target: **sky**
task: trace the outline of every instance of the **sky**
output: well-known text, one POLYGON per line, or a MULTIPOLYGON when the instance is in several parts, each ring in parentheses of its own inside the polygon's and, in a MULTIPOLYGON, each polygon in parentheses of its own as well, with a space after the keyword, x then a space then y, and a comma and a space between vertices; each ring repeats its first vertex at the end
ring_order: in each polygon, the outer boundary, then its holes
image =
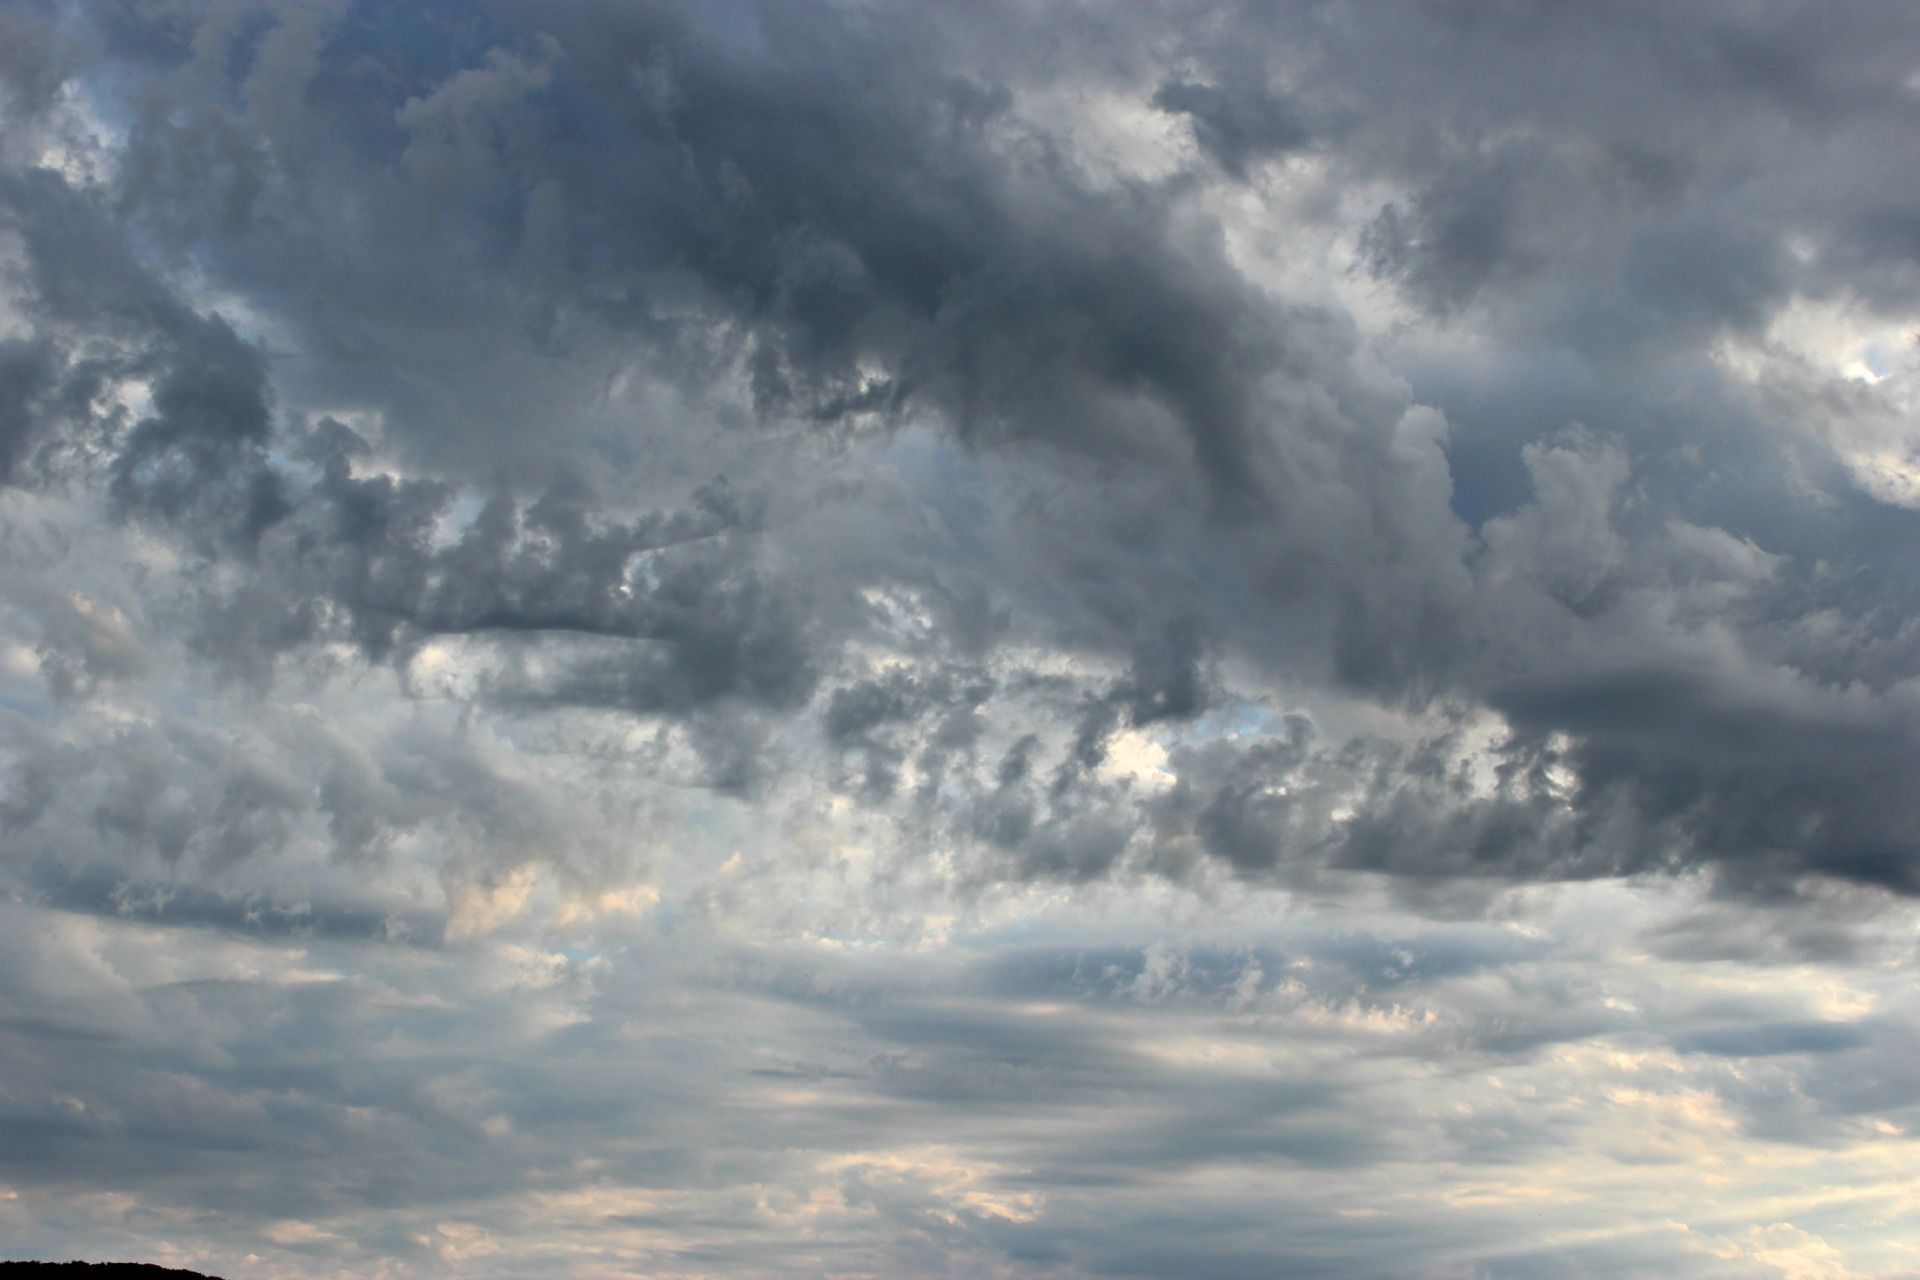
POLYGON ((0 1256, 144 1260, 250 1280, 506 1278, 1117 1280, 1895 1280, 1920 1276, 1920 16, 1912 3, 1075 0, 0 0, 0 1256))

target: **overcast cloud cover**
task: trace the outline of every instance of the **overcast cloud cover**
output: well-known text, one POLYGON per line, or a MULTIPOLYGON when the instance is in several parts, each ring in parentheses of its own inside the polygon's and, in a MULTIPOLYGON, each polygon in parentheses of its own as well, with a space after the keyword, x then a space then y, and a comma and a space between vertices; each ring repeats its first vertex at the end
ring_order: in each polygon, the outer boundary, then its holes
POLYGON ((1912 3, 1282 3, 0 0, 0 1256, 136 1258, 260 1280, 374 1277, 1852 1278, 1920 1277, 1920 17, 1912 3))

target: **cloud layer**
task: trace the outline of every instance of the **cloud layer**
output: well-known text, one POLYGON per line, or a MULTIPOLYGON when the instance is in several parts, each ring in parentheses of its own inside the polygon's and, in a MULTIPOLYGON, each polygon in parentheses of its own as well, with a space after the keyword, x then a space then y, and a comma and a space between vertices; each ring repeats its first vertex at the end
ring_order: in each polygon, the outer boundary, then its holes
POLYGON ((1906 1276, 1919 1177, 1913 976, 1920 821, 1920 353, 1919 24, 1906 6, 1062 5, 274 2, 22 4, 0 11, 0 1001, 0 1234, 36 1256, 131 1255, 247 1275, 1906 1276))

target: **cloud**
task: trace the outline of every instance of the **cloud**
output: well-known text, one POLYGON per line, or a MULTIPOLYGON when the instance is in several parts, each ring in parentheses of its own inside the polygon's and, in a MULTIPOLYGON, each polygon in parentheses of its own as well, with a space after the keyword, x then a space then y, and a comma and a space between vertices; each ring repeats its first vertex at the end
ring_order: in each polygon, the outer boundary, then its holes
POLYGON ((26 5, 0 19, 0 828, 1 1225, 35 1254, 113 1251, 245 1274, 1569 1275, 1901 1274, 1910 1165, 1916 713, 1913 179, 1916 26, 1903 5, 1587 11, 1565 6, 1147 4, 1121 9, 575 1, 465 5, 26 5))

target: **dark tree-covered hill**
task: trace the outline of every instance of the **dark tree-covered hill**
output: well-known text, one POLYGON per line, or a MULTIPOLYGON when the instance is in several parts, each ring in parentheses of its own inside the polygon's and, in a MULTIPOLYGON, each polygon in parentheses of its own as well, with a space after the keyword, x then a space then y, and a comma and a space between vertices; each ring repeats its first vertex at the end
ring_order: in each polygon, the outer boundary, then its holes
POLYGON ((109 1263, 17 1261, 0 1261, 0 1280, 222 1280, 195 1271, 167 1268, 149 1264, 114 1262, 109 1263))

